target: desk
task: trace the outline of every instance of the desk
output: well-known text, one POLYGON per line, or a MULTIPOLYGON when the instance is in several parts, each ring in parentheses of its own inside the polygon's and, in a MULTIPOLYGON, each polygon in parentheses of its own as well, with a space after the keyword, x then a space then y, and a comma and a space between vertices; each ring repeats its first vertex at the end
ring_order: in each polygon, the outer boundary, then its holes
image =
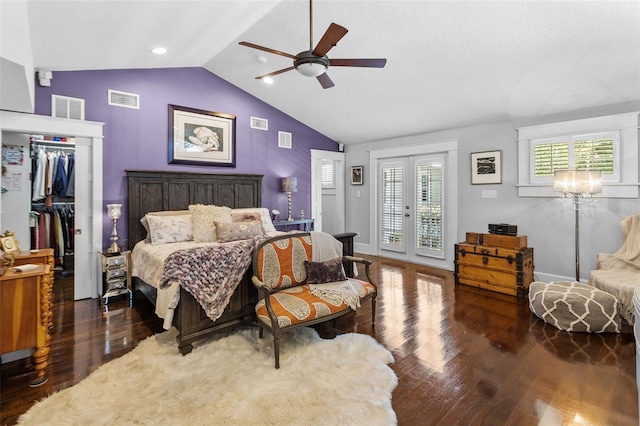
MULTIPOLYGON (((273 224, 276 229, 281 228, 283 228, 294 225, 300 230, 300 225, 303 225, 302 230, 306 232, 314 231, 314 219, 295 219, 292 221, 283 221, 273 222, 273 224)), ((284 230, 280 229, 278 230, 284 230)))
POLYGON ((50 335, 49 334, 49 320, 51 316, 51 290, 50 265, 38 264, 34 269, 23 272, 17 272, 14 266, 8 269, 0 278, 0 354, 4 354, 35 347, 35 368, 38 377, 30 383, 32 387, 38 386, 46 382, 45 370, 48 364, 50 335))

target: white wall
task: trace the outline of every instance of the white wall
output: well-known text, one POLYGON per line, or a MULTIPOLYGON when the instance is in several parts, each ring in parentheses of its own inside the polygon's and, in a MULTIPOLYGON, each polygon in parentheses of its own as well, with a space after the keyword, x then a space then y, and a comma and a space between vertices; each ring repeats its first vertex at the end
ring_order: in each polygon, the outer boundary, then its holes
POLYGON ((34 72, 27 6, 27 1, 0 1, 0 109, 23 112, 34 113, 34 97, 35 91, 34 72))
POLYGON ((30 205, 31 185, 29 178, 31 170, 31 160, 29 154, 29 136, 26 134, 7 132, 2 132, 2 145, 14 145, 23 147, 23 155, 24 161, 22 165, 7 165, 7 175, 14 173, 20 173, 22 176, 22 189, 18 191, 14 190, 10 190, 2 194, 2 205, 4 209, 4 215, 2 218, 2 227, 1 232, 8 230, 14 233, 21 249, 26 250, 30 250, 30 231, 28 221, 28 212, 21 207, 30 205), (13 214, 19 211, 19 214, 13 214))
MULTIPOLYGON (((574 214, 572 205, 559 198, 524 198, 517 195, 517 168, 518 160, 516 127, 639 110, 640 101, 611 107, 541 118, 536 120, 520 121, 515 120, 455 129, 427 134, 354 145, 348 145, 346 152, 346 166, 369 164, 369 150, 445 140, 458 140, 459 167, 458 172, 458 241, 463 241, 467 232, 488 232, 488 223, 507 223, 517 225, 519 234, 528 236, 528 246, 534 247, 535 274, 537 279, 575 279, 574 224, 574 214), (494 185, 471 185, 470 178, 471 169, 470 156, 472 152, 486 151, 502 149, 503 159, 503 183, 494 185), (498 194, 496 199, 482 199, 482 190, 495 190, 498 194)), ((610 253, 618 249, 623 242, 619 222, 628 215, 640 212, 639 199, 600 199, 591 204, 584 204, 580 215, 581 225, 581 280, 587 280, 590 269, 596 269, 596 257, 598 253, 610 253)), ((367 228, 370 220, 371 170, 365 167, 364 186, 346 186, 347 231, 359 233, 355 239, 356 249, 366 253, 374 253, 375 247, 370 247, 371 237, 367 228), (360 197, 355 196, 357 190, 361 190, 360 197)))

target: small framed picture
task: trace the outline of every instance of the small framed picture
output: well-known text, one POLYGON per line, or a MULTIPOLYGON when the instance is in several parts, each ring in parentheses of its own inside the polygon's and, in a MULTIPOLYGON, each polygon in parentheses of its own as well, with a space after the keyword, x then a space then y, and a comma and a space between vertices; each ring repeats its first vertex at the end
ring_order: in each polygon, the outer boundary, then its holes
POLYGON ((471 153, 471 184, 502 184, 502 167, 501 150, 497 150, 495 151, 490 151, 471 153))
POLYGON ((363 166, 352 166, 351 169, 350 177, 350 181, 352 185, 362 185, 363 183, 363 166))
POLYGON ((13 233, 6 232, 4 236, 0 237, 0 242, 2 249, 5 253, 13 253, 19 251, 19 247, 17 242, 13 233))

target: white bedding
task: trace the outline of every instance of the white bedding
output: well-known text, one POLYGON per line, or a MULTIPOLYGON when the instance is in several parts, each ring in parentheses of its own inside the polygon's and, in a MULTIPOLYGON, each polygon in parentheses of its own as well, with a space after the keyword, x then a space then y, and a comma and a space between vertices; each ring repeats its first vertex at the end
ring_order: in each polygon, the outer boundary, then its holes
MULTIPOLYGON (((156 307, 156 313, 159 317, 164 319, 163 327, 168 330, 172 326, 174 311, 178 304, 180 295, 179 287, 179 283, 173 283, 168 289, 160 289, 161 279, 164 267, 164 263, 171 253, 180 250, 192 248, 212 246, 220 244, 216 242, 209 242, 197 243, 193 241, 172 243, 158 245, 154 245, 144 241, 140 241, 135 246, 131 255, 131 272, 132 276, 137 277, 156 288, 157 292, 156 307)), ((268 237, 283 234, 277 230, 272 232, 267 232, 268 237)))

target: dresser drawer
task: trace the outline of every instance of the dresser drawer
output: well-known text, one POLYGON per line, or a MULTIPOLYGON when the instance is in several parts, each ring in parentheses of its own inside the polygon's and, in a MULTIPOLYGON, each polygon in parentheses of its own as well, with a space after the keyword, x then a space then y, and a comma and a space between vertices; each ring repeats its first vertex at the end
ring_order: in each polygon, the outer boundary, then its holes
POLYGON ((107 269, 106 272, 106 280, 109 280, 115 278, 126 278, 127 270, 123 267, 115 269, 107 269))
POLYGON ((103 260, 103 264, 106 269, 113 268, 121 267, 125 266, 126 260, 125 256, 116 256, 112 257, 104 257, 103 260))

